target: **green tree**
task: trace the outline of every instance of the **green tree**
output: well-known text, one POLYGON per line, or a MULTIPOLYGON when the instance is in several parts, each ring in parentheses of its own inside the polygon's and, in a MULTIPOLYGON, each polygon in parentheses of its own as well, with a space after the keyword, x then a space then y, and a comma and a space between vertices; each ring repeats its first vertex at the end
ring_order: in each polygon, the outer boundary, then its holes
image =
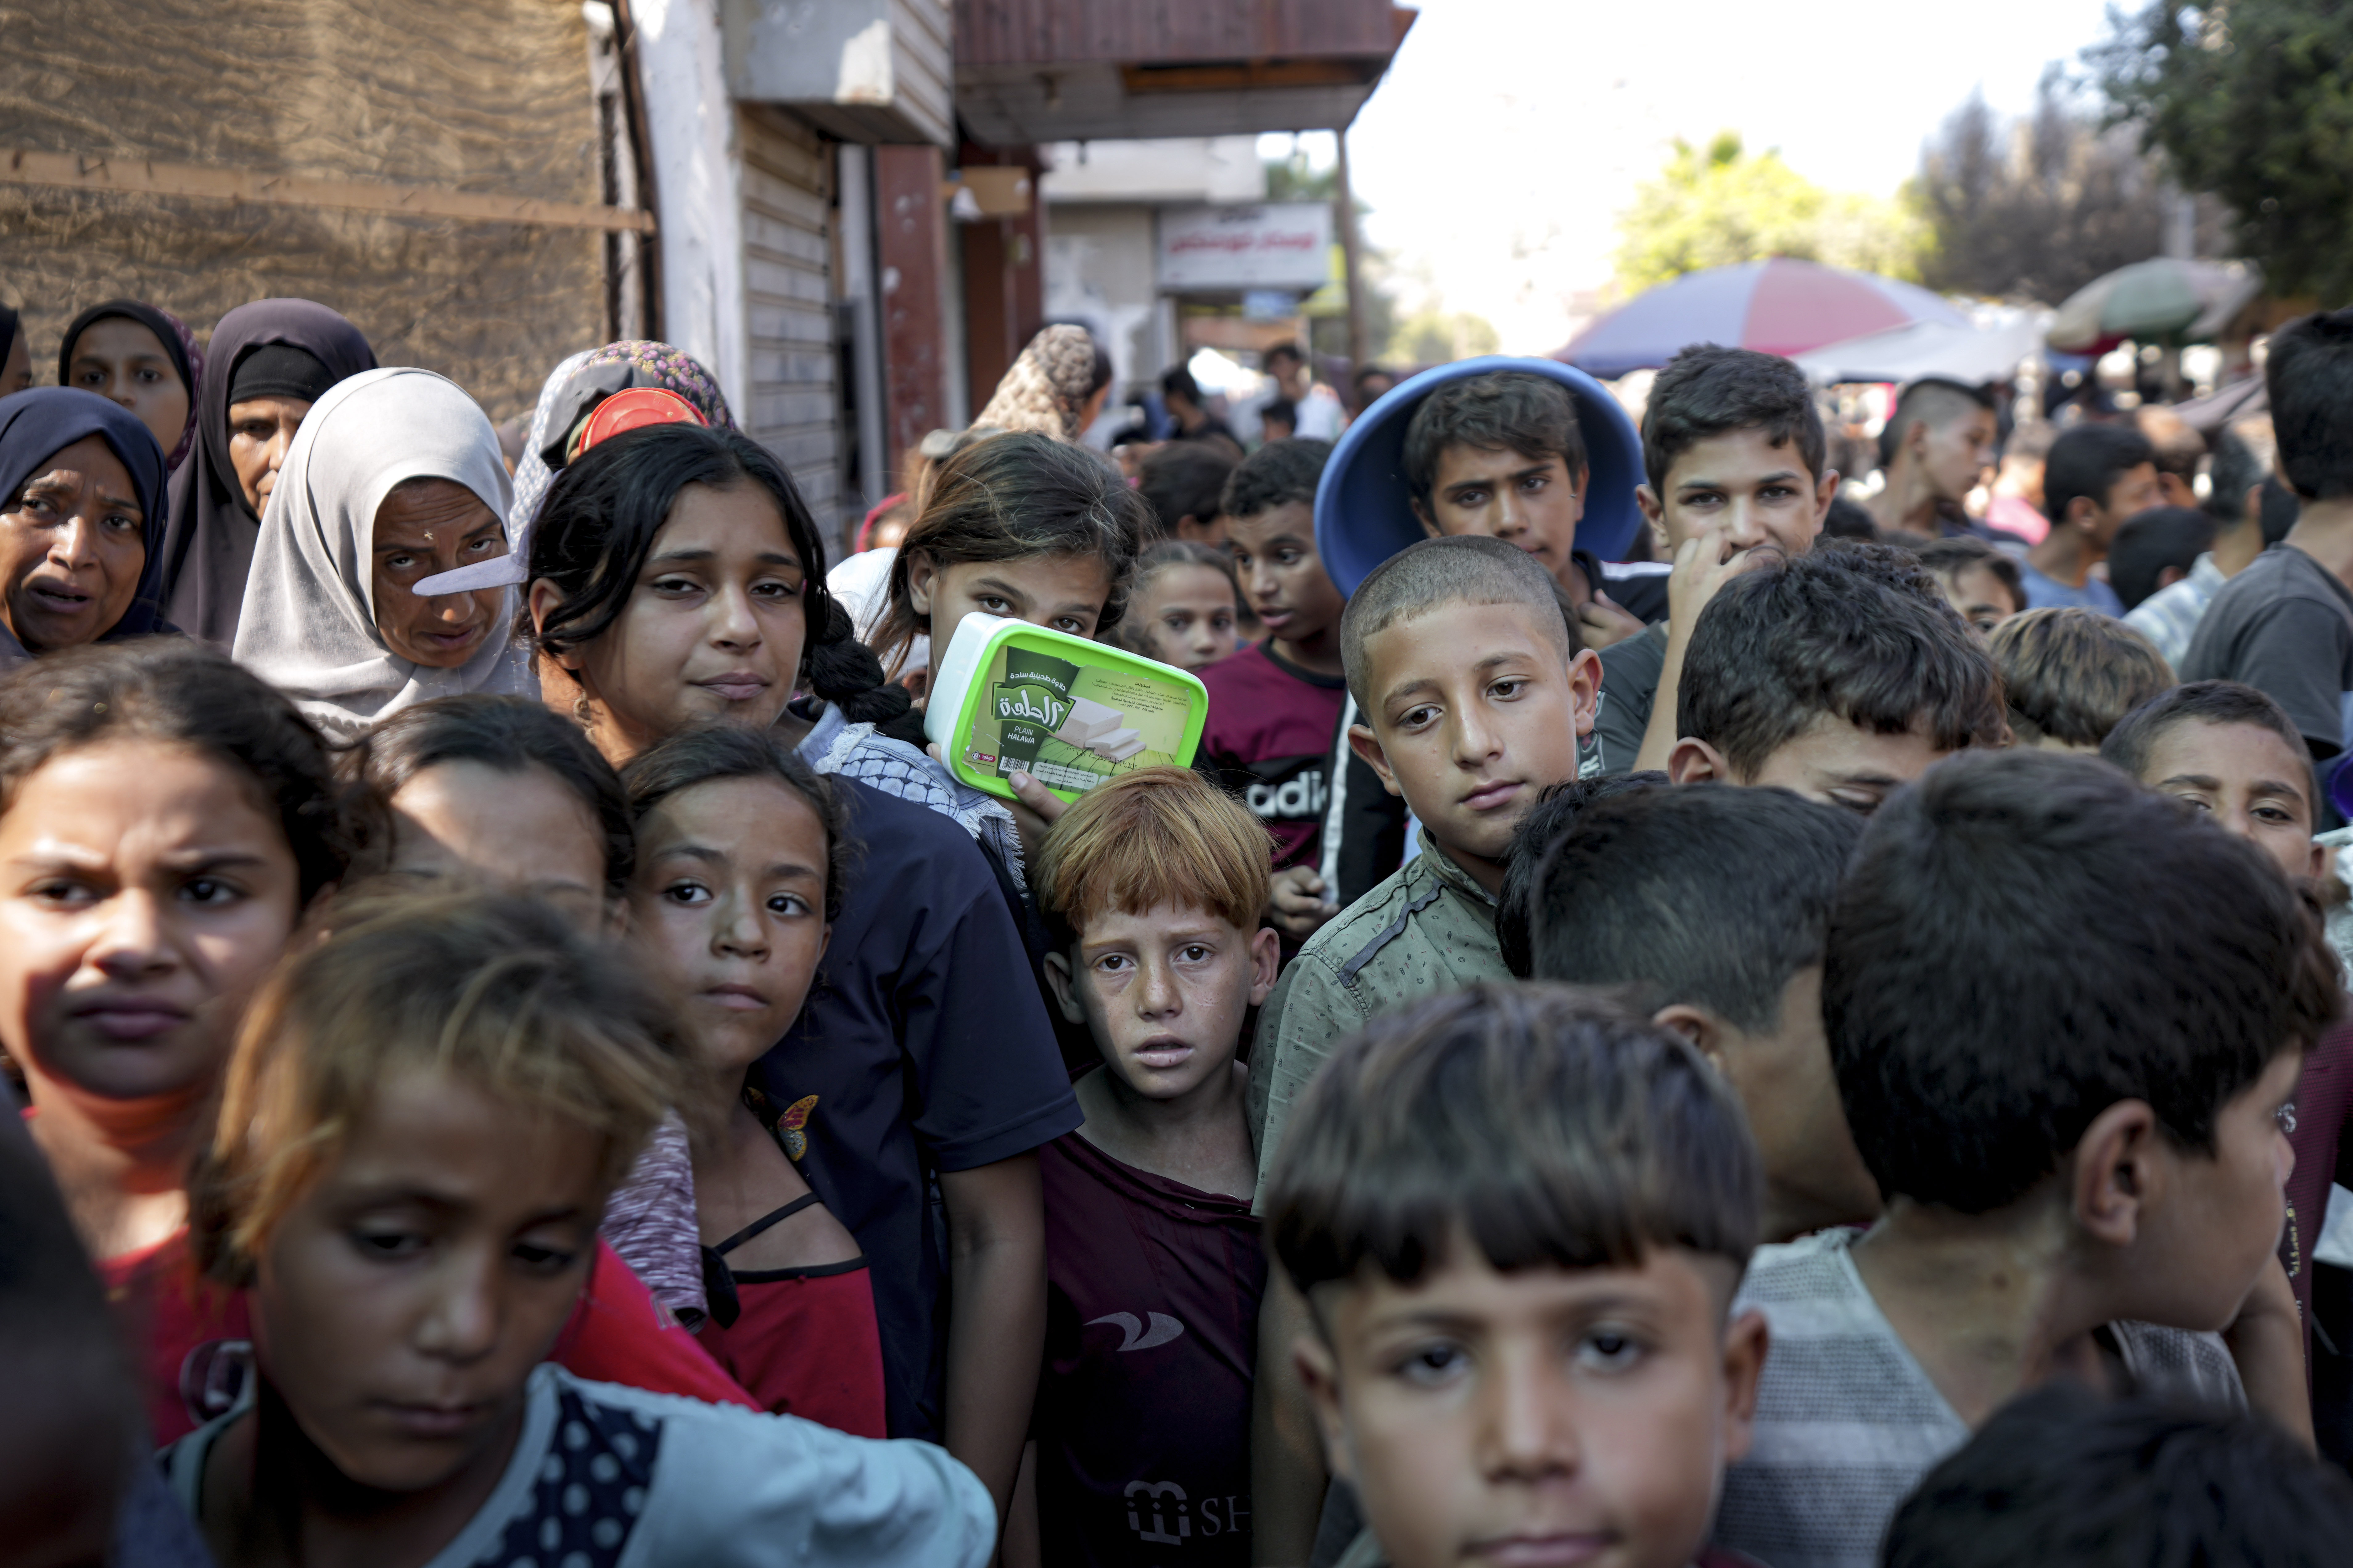
POLYGON ((1701 149, 1678 139, 1664 170, 1641 186, 1619 221, 1618 281, 1630 293, 1692 271, 1779 256, 1809 259, 1905 277, 1915 275, 1915 222, 1892 203, 1828 191, 1790 168, 1775 150, 1749 155, 1738 133, 1725 130, 1701 149))
POLYGON ((2138 126, 2147 143, 2162 148, 2177 178, 2189 190, 2212 193, 2233 209, 2239 253, 2260 264, 2275 292, 2314 295, 2331 306, 2353 298, 2353 8, 2340 0, 2156 0, 2133 16, 2112 15, 2113 33, 2085 55, 2119 120, 2138 126))

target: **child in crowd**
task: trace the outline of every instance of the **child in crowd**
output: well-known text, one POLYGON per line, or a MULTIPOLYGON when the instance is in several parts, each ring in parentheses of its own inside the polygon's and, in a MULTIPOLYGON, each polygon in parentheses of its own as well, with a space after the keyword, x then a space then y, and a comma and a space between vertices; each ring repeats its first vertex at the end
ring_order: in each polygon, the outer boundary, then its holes
POLYGON ((2242 571, 2293 528, 2299 510, 2295 496, 2275 474, 2276 444, 2270 417, 2266 415, 2238 421, 2218 434, 2209 463, 2209 493, 2202 505, 2213 526, 2212 548, 2192 560, 2185 575, 2126 611, 2126 620, 2147 636, 2176 669, 2181 668, 2193 637, 2208 607, 2224 584, 2242 571))
MULTIPOLYGON (((322 741, 287 700, 222 655, 185 643, 156 641, 41 661, 0 688, 0 840, 16 880, 0 884, 0 1043, 25 1072, 34 1102, 34 1134, 55 1168, 136 1351, 153 1436, 166 1442, 222 1408, 246 1380, 240 1346, 251 1337, 243 1296, 194 1287, 187 1265, 185 1171, 248 995, 368 842, 382 838, 374 799, 336 779, 322 741)), ((661 1318, 645 1286, 607 1246, 597 1246, 582 1304, 555 1353, 576 1373, 722 1402, 744 1398, 681 1329, 661 1318)))
MULTIPOLYGON (((627 798, 617 774, 576 725, 524 699, 470 695, 419 703, 383 721, 341 760, 343 770, 389 806, 392 830, 362 866, 418 882, 451 878, 508 888, 549 901, 593 940, 608 934, 618 921, 636 851, 627 798)), ((665 1117, 607 1212, 600 1233, 664 1307, 691 1329, 707 1314, 686 1128, 673 1114, 665 1117)))
POLYGON ((1731 1306, 1757 1238, 1758 1160, 1731 1092, 1682 1042, 1563 988, 1478 985, 1383 1019, 1341 1047, 1304 1098, 1273 1173, 1267 1204, 1271 1240, 1292 1286, 1312 1307, 1282 1352, 1306 1380, 1334 1472, 1353 1481, 1371 1525, 1341 1562, 1413 1568, 1472 1562, 1602 1562, 1664 1568, 1738 1562, 1704 1545, 1726 1464, 1745 1453, 1767 1332, 1758 1312, 1731 1306))
POLYGON ((2326 1568, 2339 1562, 2353 1531, 2353 1488, 2343 1472, 2303 1450, 2271 1424, 2249 1416, 2188 1410, 2144 1398, 2103 1399, 2089 1391, 2063 1385, 2036 1391, 1998 1412, 1971 1441, 1935 1468, 1895 1515, 1889 1530, 1883 1568, 2326 1568))
POLYGON ((1262 445, 1236 468, 1222 498, 1233 562, 1250 605, 1269 637, 1202 673, 1210 705, 1196 763, 1240 796, 1273 834, 1275 872, 1268 916, 1291 942, 1304 941, 1336 911, 1325 863, 1324 826, 1335 787, 1335 745, 1348 694, 1340 652, 1340 625, 1345 601, 1322 564, 1314 527, 1314 497, 1332 448, 1327 441, 1289 440, 1262 445))
POLYGON ((1039 1561, 1058 1564, 1155 1564, 1174 1540, 1207 1562, 1249 1568, 1250 1375, 1266 1268, 1250 1205, 1257 1168, 1244 1110, 1248 1070, 1235 1058, 1249 1008, 1263 1001, 1276 980, 1277 936, 1259 922, 1269 881, 1267 832, 1240 804, 1193 771, 1154 767, 1124 775, 1083 795, 1054 826, 1039 865, 1039 889, 1056 938, 1047 972, 1064 1016, 1090 1030, 1102 1062, 1075 1086, 1086 1121, 1040 1152, 1048 1222, 1049 1344, 1035 1422, 1034 1514, 1014 1529, 1035 1531, 1039 1561), (1152 1531, 1130 1522, 1145 1511, 1158 1517, 1152 1531))
POLYGON ((712 1298, 702 1342, 764 1407, 869 1437, 885 1434, 883 1373, 870 1274, 854 1237, 823 1206, 792 1162, 808 1147, 798 1128, 810 1108, 771 1107, 746 1085, 746 1073, 798 1017, 842 900, 840 811, 830 788, 766 732, 712 727, 671 737, 631 763, 627 783, 640 847, 628 902, 633 945, 670 1001, 684 1046, 683 1101, 695 1125, 691 1198, 710 1265, 712 1298))
MULTIPOLYGON (((1341 638, 1350 692, 1364 720, 1349 729, 1350 745, 1422 824, 1419 854, 1310 938, 1261 1012, 1250 1092, 1262 1181, 1281 1150, 1292 1104, 1337 1043, 1381 1013, 1482 980, 1506 980, 1492 913, 1514 831, 1545 789, 1577 776, 1579 741, 1592 730, 1598 678, 1597 656, 1576 646, 1549 574, 1526 552, 1479 535, 1425 541, 1394 555, 1367 577, 1347 606, 1341 638)), ((1278 1291, 1261 1335, 1278 1373, 1261 1381, 1261 1460, 1278 1468, 1314 1455, 1269 1445, 1263 1433, 1298 1386, 1279 1371, 1299 1304, 1278 1291)), ((1253 1472, 1261 1524, 1272 1511, 1276 1541, 1287 1541, 1302 1510, 1312 1521, 1321 1477, 1290 1468, 1275 1481, 1264 1467, 1253 1472)))
POLYGON ((1782 1242, 1831 1225, 1867 1223, 1879 1213, 1879 1194, 1848 1132, 1831 1069, 1821 1010, 1823 954, 1831 907, 1862 826, 1854 816, 1773 789, 1668 788, 1641 789, 1588 804, 1554 837, 1528 837, 1514 854, 1534 861, 1527 903, 1498 918, 1525 926, 1516 936, 1531 960, 1523 976, 1611 988, 1659 1026, 1687 1039, 1722 1075, 1743 1103, 1764 1160, 1763 1238, 1782 1242))
POLYGON ((1990 636, 1996 626, 2027 608, 2018 562, 1985 540, 1967 534, 1933 540, 1917 550, 1920 563, 1936 575, 1955 610, 1982 636, 1990 636))
POLYGON ((2174 673, 2148 640, 2116 616, 2072 605, 2029 610, 1999 626, 1988 647, 2001 678, 2014 743, 2052 750, 2097 752, 2107 734, 2126 714, 2176 684, 2174 673))
POLYGON ((1989 531, 1968 517, 1964 503, 1994 463, 1999 426, 1994 396, 1989 388, 1931 376, 1905 386, 1879 437, 1879 460, 1886 477, 1873 507, 1883 534, 1909 534, 1931 539, 1952 534, 1982 535, 1989 531))
POLYGON ((1500 538, 1534 555, 1562 587, 1575 609, 1584 646, 1599 652, 1666 616, 1666 567, 1647 563, 1605 563, 1574 545, 1590 476, 1586 447, 1570 395, 1558 382, 1533 374, 1499 372, 1442 384, 1421 400, 1407 428, 1402 455, 1404 476, 1416 515, 1436 535, 1479 533, 1500 538))
POLYGON ((2187 579, 2199 558, 2211 552, 2217 531, 2212 514, 2194 506, 2162 505, 2128 518, 2117 531, 2109 554, 2109 579, 2128 615, 2158 591, 2187 579))
POLYGON ((2053 443, 2045 468, 2044 490, 2050 533, 2027 552, 2021 567, 2028 607, 2080 606, 2119 616, 2126 607, 2114 588, 2093 570, 2105 562, 2122 522, 2162 500, 2150 443, 2136 430, 2118 426, 2085 423, 2063 432, 2053 443))
POLYGON ((659 1005, 544 904, 507 895, 444 894, 348 909, 332 935, 282 967, 258 998, 231 1060, 213 1143, 192 1181, 192 1224, 206 1273, 251 1300, 259 1384, 233 1409, 173 1445, 164 1459, 173 1488, 223 1562, 384 1554, 456 1563, 595 1555, 599 1561, 982 1564, 995 1531, 987 1490, 938 1448, 854 1439, 809 1423, 584 1381, 542 1363, 582 1291, 605 1199, 677 1090, 659 1005))
POLYGON ((1191 540, 1171 539, 1148 548, 1138 562, 1127 613, 1123 617, 1120 641, 1133 651, 1196 673, 1235 655, 1240 590, 1231 559, 1221 549, 1191 540))
POLYGON ((1264 404, 1260 410, 1260 438, 1262 444, 1294 438, 1298 436, 1299 409, 1297 404, 1286 397, 1276 397, 1264 404))
POLYGON ((2004 737, 2000 680, 1985 648, 1917 567, 1896 547, 1845 544, 1809 555, 1769 559, 1720 585, 1701 613, 1688 642, 1678 692, 1679 738, 1665 769, 1677 784, 1714 780, 1744 785, 1777 784, 1815 800, 1867 814, 1939 758, 1967 746, 2000 746, 2004 737))
MULTIPOLYGON (((891 1432, 944 1440, 1002 1499, 1010 1497, 1034 1391, 1044 1317, 1043 1223, 1032 1152, 1081 1121, 1020 935, 991 864, 952 816, 850 778, 839 793, 852 858, 826 974, 794 1028, 753 1070, 753 1082, 774 1106, 812 1101, 800 1130, 812 1148, 803 1175, 871 1260, 891 1432)), ((582 701, 591 737, 624 763, 676 730, 711 721, 780 732, 818 773, 850 720, 834 698, 832 657, 858 647, 818 576, 823 548, 788 479, 765 449, 728 433, 676 424, 617 435, 567 466, 552 489, 532 541, 532 610, 551 704, 582 701), (826 700, 823 710, 787 712, 792 686, 804 679, 826 700)))
POLYGON ((2333 963, 2312 911, 2260 856, 2090 759, 2009 750, 1953 759, 1892 800, 1870 823, 1831 921, 1823 1005, 1845 1118, 1888 1212, 1865 1237, 1839 1229, 1759 1251, 1740 1298, 1770 1319, 1776 1352, 1762 1379, 1752 1452, 1728 1477, 1715 1538, 1783 1568, 1875 1564, 1886 1521, 1926 1471, 2022 1388, 2057 1377, 2235 1405, 2242 1378, 2211 1331, 2232 1326, 2258 1405, 2308 1429, 2292 1298, 2274 1259, 2288 1151, 2281 1122, 2306 1052, 2337 1009, 2333 963))
POLYGON ((1220 446, 1204 442, 1168 443, 1142 459, 1136 487, 1157 518, 1160 539, 1221 548, 1226 543, 1221 495, 1236 465, 1220 446))
POLYGON ((1664 769, 1677 740, 1677 695, 1685 657, 1701 611, 1722 584, 1767 560, 1810 552, 1838 489, 1838 475, 1825 468, 1826 435, 1810 389, 1796 365, 1778 356, 1708 344, 1683 350, 1658 374, 1644 413, 1642 438, 1646 482, 1637 492, 1659 556, 1674 563, 1669 578, 1670 620, 1605 649, 1601 665, 1604 696, 1597 723, 1604 773, 1664 769))

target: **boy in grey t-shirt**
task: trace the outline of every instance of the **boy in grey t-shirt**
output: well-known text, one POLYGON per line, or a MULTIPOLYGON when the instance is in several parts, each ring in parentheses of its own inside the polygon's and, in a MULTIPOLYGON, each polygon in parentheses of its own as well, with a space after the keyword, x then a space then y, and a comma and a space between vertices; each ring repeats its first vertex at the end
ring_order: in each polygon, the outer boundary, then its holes
POLYGON ((1782 1568, 1869 1568, 1893 1510, 1926 1471, 2019 1391, 2056 1377, 2237 1403, 2241 1382, 2265 1414, 2309 1430, 2293 1298, 2274 1256, 2288 1152, 2277 1114, 2294 1094, 2304 1056, 2338 1005, 2331 956, 2296 891, 2260 853, 2087 757, 2017 751, 1960 754, 1883 806, 1869 826, 1832 914, 1824 965, 1824 1015, 1841 1099, 1859 1151, 1888 1204, 1869 1233, 1825 1235, 1759 1250, 1739 1300, 1764 1310, 1773 1331, 1749 1457, 1729 1471, 1715 1539, 1782 1568), (2237 1371, 2211 1333, 2237 1325, 2237 1371))

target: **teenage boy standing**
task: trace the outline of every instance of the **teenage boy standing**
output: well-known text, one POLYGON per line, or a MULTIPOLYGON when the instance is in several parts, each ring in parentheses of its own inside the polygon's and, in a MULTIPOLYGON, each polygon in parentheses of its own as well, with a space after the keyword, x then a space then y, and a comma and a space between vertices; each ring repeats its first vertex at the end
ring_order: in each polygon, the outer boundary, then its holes
POLYGON ((1415 410, 1404 439, 1403 469, 1413 510, 1425 528, 1440 535, 1482 534, 1501 539, 1531 554, 1555 579, 1577 611, 1584 645, 1597 651, 1632 636, 1667 613, 1666 566, 1651 563, 1605 563, 1575 545, 1591 474, 1574 403, 1565 386, 1545 376, 1501 371, 1448 384, 1429 394, 1415 410))
POLYGON ((1879 528, 1931 537, 1958 534, 1991 536, 1992 531, 1968 518, 1962 503, 1994 461, 1998 423, 1993 395, 1985 388, 1940 378, 1926 378, 1905 388, 1880 437, 1881 459, 1887 479, 1870 507, 1879 528))
POLYGON ((2267 550, 2215 595, 2180 664, 2184 681, 2228 679, 2263 689, 2289 713, 2316 760, 2327 761, 2346 748, 2348 693, 2353 693, 2353 309, 2306 316, 2274 334, 2264 371, 2282 470, 2302 505, 2298 520, 2281 543, 2267 550))
POLYGON ((1826 435, 1803 374, 1788 359, 1711 344, 1683 350, 1658 374, 1646 409, 1641 439, 1647 482, 1638 489, 1638 501, 1672 569, 1669 579, 1670 621, 1609 647, 1601 658, 1604 696, 1597 726, 1605 773, 1663 769, 1677 740, 1676 695, 1686 650, 1700 611, 1723 584, 1762 563, 1810 552, 1837 492, 1838 474, 1825 468, 1826 435))
POLYGON ((2064 432, 2053 444, 2045 468, 2044 490, 2051 527, 2047 537, 2027 552, 2021 569, 2029 608, 2077 606, 2122 616, 2125 606, 2114 589, 2092 571, 2105 559, 2116 532, 2126 520, 2161 502, 2152 446, 2137 431, 2116 426, 2083 425, 2064 432))
POLYGON ((1294 342, 1282 342, 1266 351, 1261 363, 1284 397, 1293 404, 1296 437, 1326 441, 1337 440, 1344 421, 1337 395, 1328 386, 1316 382, 1305 353, 1294 342))

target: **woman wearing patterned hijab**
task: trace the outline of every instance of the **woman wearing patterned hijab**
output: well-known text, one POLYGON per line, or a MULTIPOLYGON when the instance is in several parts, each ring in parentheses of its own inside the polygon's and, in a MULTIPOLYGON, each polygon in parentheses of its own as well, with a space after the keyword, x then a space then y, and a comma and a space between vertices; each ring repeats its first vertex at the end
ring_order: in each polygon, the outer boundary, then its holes
POLYGON ((129 409, 146 425, 166 456, 167 469, 177 470, 192 449, 204 356, 186 325, 172 313, 140 301, 119 298, 90 308, 73 320, 60 342, 58 384, 92 392, 129 409))
POLYGON ((1065 324, 1047 327, 1032 339, 1003 377, 990 401, 973 423, 975 428, 1036 433, 1076 442, 1099 414, 1111 380, 1111 365, 1084 327, 1065 324))

